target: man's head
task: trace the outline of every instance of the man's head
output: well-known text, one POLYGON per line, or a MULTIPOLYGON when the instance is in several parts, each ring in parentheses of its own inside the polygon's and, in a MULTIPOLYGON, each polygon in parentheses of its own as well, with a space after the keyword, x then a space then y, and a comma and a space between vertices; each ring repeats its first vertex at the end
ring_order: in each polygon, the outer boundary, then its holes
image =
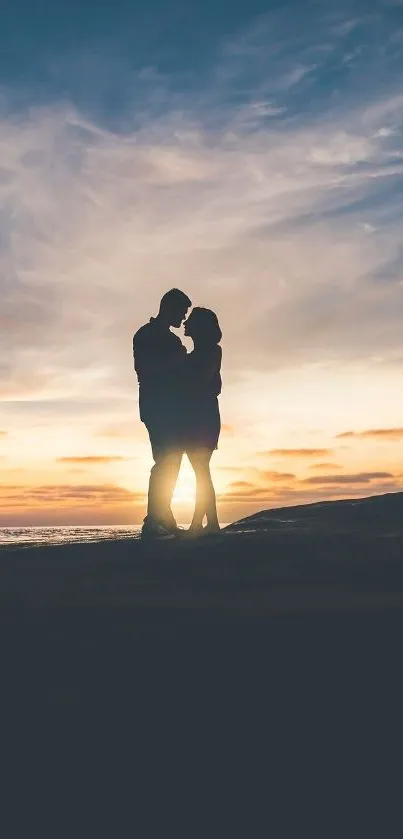
POLYGON ((159 314, 169 326, 180 327, 191 305, 192 305, 190 300, 184 292, 174 288, 167 292, 162 298, 160 304, 159 314))

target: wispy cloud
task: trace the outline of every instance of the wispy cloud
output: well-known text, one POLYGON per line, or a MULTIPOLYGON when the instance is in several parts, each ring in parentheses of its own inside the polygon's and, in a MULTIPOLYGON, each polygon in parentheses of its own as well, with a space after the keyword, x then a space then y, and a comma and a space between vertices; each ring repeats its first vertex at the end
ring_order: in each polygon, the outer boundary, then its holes
POLYGON ((269 482, 281 482, 293 480, 296 476, 292 473, 281 472, 275 471, 262 471, 260 472, 262 479, 263 479, 269 482))
POLYGON ((126 461, 130 459, 126 457, 117 455, 96 455, 92 456, 70 456, 57 458, 57 462, 67 464, 80 464, 89 466, 94 465, 102 465, 110 463, 126 461))
POLYGON ((320 456, 325 456, 333 454, 333 450, 322 448, 314 449, 316 448, 295 448, 297 449, 289 448, 272 449, 261 453, 263 455, 279 457, 302 458, 308 458, 320 456))
POLYGON ((309 468, 312 470, 325 470, 329 471, 329 469, 342 469, 343 467, 339 464, 332 462, 322 462, 318 463, 310 464, 309 468))
MULTIPOLYGON (((275 509, 318 501, 317 487, 305 485, 305 489, 301 487, 286 488, 280 493, 273 494, 267 490, 265 494, 254 496, 252 489, 243 494, 241 492, 232 494, 221 500, 220 506, 224 515, 231 519, 252 513, 254 509, 275 509)), ((359 498, 388 493, 401 492, 401 486, 397 482, 384 480, 379 483, 351 484, 347 488, 346 484, 340 486, 326 485, 320 488, 320 500, 337 500, 343 498, 359 498)))
POLYGON ((220 130, 208 127, 203 109, 196 120, 192 99, 180 114, 168 111, 124 136, 96 127, 70 107, 32 109, 25 118, 3 120, 0 126, 2 173, 0 195, 3 211, 2 289, 3 293, 2 338, 8 348, 3 387, 28 392, 84 393, 91 379, 100 392, 109 392, 113 381, 122 389, 128 388, 131 374, 127 346, 134 319, 140 322, 154 309, 160 293, 173 283, 183 285, 195 299, 205 298, 222 312, 231 368, 245 365, 241 346, 248 340, 248 359, 253 368, 312 359, 320 352, 328 358, 361 357, 378 351, 389 357, 399 341, 402 301, 399 264, 395 266, 396 282, 373 283, 372 274, 385 272, 400 252, 399 224, 382 227, 385 189, 393 182, 392 202, 398 201, 396 184, 403 174, 396 137, 378 134, 390 117, 398 121, 403 112, 403 96, 386 99, 378 94, 378 102, 363 109, 346 101, 344 113, 328 111, 309 123, 293 120, 268 127, 264 113, 252 129, 237 128, 237 110, 228 108, 220 130), (370 236, 360 225, 371 222, 380 231, 370 236), (225 304, 231 288, 231 317, 225 304))
POLYGON ((34 487, 18 486, 0 486, 1 508, 21 508, 26 509, 34 507, 39 504, 43 505, 58 506, 66 505, 71 506, 76 504, 97 505, 105 506, 144 500, 144 494, 131 492, 121 487, 107 484, 95 485, 46 485, 34 487))
POLYGON ((18 485, 0 486, 0 525, 5 526, 20 524, 31 525, 40 523, 49 525, 72 524, 90 525, 107 523, 133 523, 133 521, 141 521, 142 516, 141 509, 144 505, 144 494, 140 492, 132 492, 124 488, 110 484, 90 485, 86 484, 68 485, 55 485, 30 486, 18 485))
MULTIPOLYGON (((339 428, 360 427, 361 416, 351 416, 347 398, 338 403, 334 423, 317 388, 319 364, 331 385, 334 372, 362 364, 361 390, 378 368, 388 376, 389 409, 375 395, 383 392, 384 375, 368 400, 378 411, 371 420, 380 432, 345 432, 345 436, 399 441, 402 404, 398 394, 402 370, 403 260, 401 233, 403 166, 401 139, 403 120, 402 56, 397 36, 396 8, 381 14, 357 12, 348 2, 332 7, 309 3, 302 27, 294 25, 292 4, 241 24, 234 11, 233 31, 221 32, 198 67, 180 65, 172 74, 145 51, 128 49, 128 36, 114 34, 105 63, 102 50, 79 48, 76 67, 71 53, 52 57, 50 77, 62 79, 63 96, 21 98, 17 113, 13 85, 3 85, 0 118, 0 217, 2 233, 0 264, 0 400, 21 433, 36 420, 46 441, 46 427, 58 428, 61 439, 80 428, 85 439, 69 439, 69 451, 86 451, 88 437, 135 438, 136 394, 131 353, 131 332, 154 313, 160 296, 169 286, 182 286, 196 303, 218 309, 224 333, 224 387, 222 399, 225 446, 235 437, 255 452, 270 445, 266 439, 247 440, 233 416, 245 409, 251 429, 279 412, 281 379, 269 394, 268 376, 295 370, 295 391, 302 371, 311 369, 309 385, 297 405, 283 404, 281 417, 316 427, 318 413, 325 432, 306 449, 304 436, 275 437, 279 447, 265 452, 269 457, 329 460, 335 452, 323 447, 339 428), (108 108, 111 73, 116 103, 108 108), (147 66, 136 66, 137 55, 146 56, 147 66)), ((69 458, 64 465, 112 462, 69 458)), ((274 472, 266 474, 267 483, 280 483, 274 472)), ((352 474, 367 474, 355 463, 352 474)))
POLYGON ((396 441, 397 440, 403 440, 403 428, 391 428, 385 429, 372 429, 358 432, 350 431, 344 432, 337 435, 337 438, 344 439, 376 439, 396 441))
POLYGON ((340 485, 347 484, 364 484, 383 479, 392 479, 395 477, 392 473, 386 472, 364 472, 357 474, 342 474, 315 476, 304 479, 304 483, 313 485, 315 484, 319 485, 330 484, 340 485))
POLYGON ((136 424, 133 418, 131 421, 108 424, 94 430, 94 436, 97 437, 114 438, 128 440, 134 439, 136 436, 136 424))

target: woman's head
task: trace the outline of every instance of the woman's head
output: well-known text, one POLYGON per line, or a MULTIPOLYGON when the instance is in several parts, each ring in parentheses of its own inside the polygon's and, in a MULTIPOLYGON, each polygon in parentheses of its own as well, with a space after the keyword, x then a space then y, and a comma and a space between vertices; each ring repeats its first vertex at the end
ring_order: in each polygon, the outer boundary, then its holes
POLYGON ((192 311, 187 320, 185 326, 185 334, 193 339, 195 344, 207 346, 216 346, 221 340, 222 334, 216 314, 212 311, 208 309, 199 307, 195 307, 192 311))

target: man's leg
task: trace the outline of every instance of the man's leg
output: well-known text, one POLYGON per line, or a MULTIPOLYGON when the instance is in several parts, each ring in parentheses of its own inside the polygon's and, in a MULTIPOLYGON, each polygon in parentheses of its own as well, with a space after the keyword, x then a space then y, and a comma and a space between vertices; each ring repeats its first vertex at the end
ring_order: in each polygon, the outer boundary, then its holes
POLYGON ((154 465, 151 470, 149 485, 147 518, 152 521, 164 523, 167 527, 176 527, 176 522, 171 509, 171 503, 180 468, 183 453, 177 448, 153 439, 153 434, 149 430, 154 461, 154 465))

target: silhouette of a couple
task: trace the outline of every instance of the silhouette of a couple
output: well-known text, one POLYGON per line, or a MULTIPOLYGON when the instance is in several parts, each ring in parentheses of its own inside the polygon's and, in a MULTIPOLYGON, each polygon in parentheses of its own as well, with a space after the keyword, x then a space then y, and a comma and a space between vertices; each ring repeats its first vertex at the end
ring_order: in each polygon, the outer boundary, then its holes
POLYGON ((138 377, 140 418, 148 429, 154 462, 150 475, 147 513, 142 530, 142 536, 152 539, 172 539, 180 535, 171 507, 172 498, 179 472, 183 454, 187 454, 196 476, 196 501, 194 515, 187 535, 192 538, 219 530, 215 493, 210 471, 210 462, 213 451, 217 448, 220 431, 220 417, 218 399, 221 389, 221 367, 222 351, 219 345, 222 335, 215 312, 204 308, 193 308, 185 323, 185 335, 193 339, 194 349, 189 354, 179 338, 170 330, 181 326, 192 304, 189 298, 180 290, 172 289, 162 297, 158 315, 138 330, 133 339, 134 366, 138 377), (205 516, 208 524, 202 527, 205 516))

